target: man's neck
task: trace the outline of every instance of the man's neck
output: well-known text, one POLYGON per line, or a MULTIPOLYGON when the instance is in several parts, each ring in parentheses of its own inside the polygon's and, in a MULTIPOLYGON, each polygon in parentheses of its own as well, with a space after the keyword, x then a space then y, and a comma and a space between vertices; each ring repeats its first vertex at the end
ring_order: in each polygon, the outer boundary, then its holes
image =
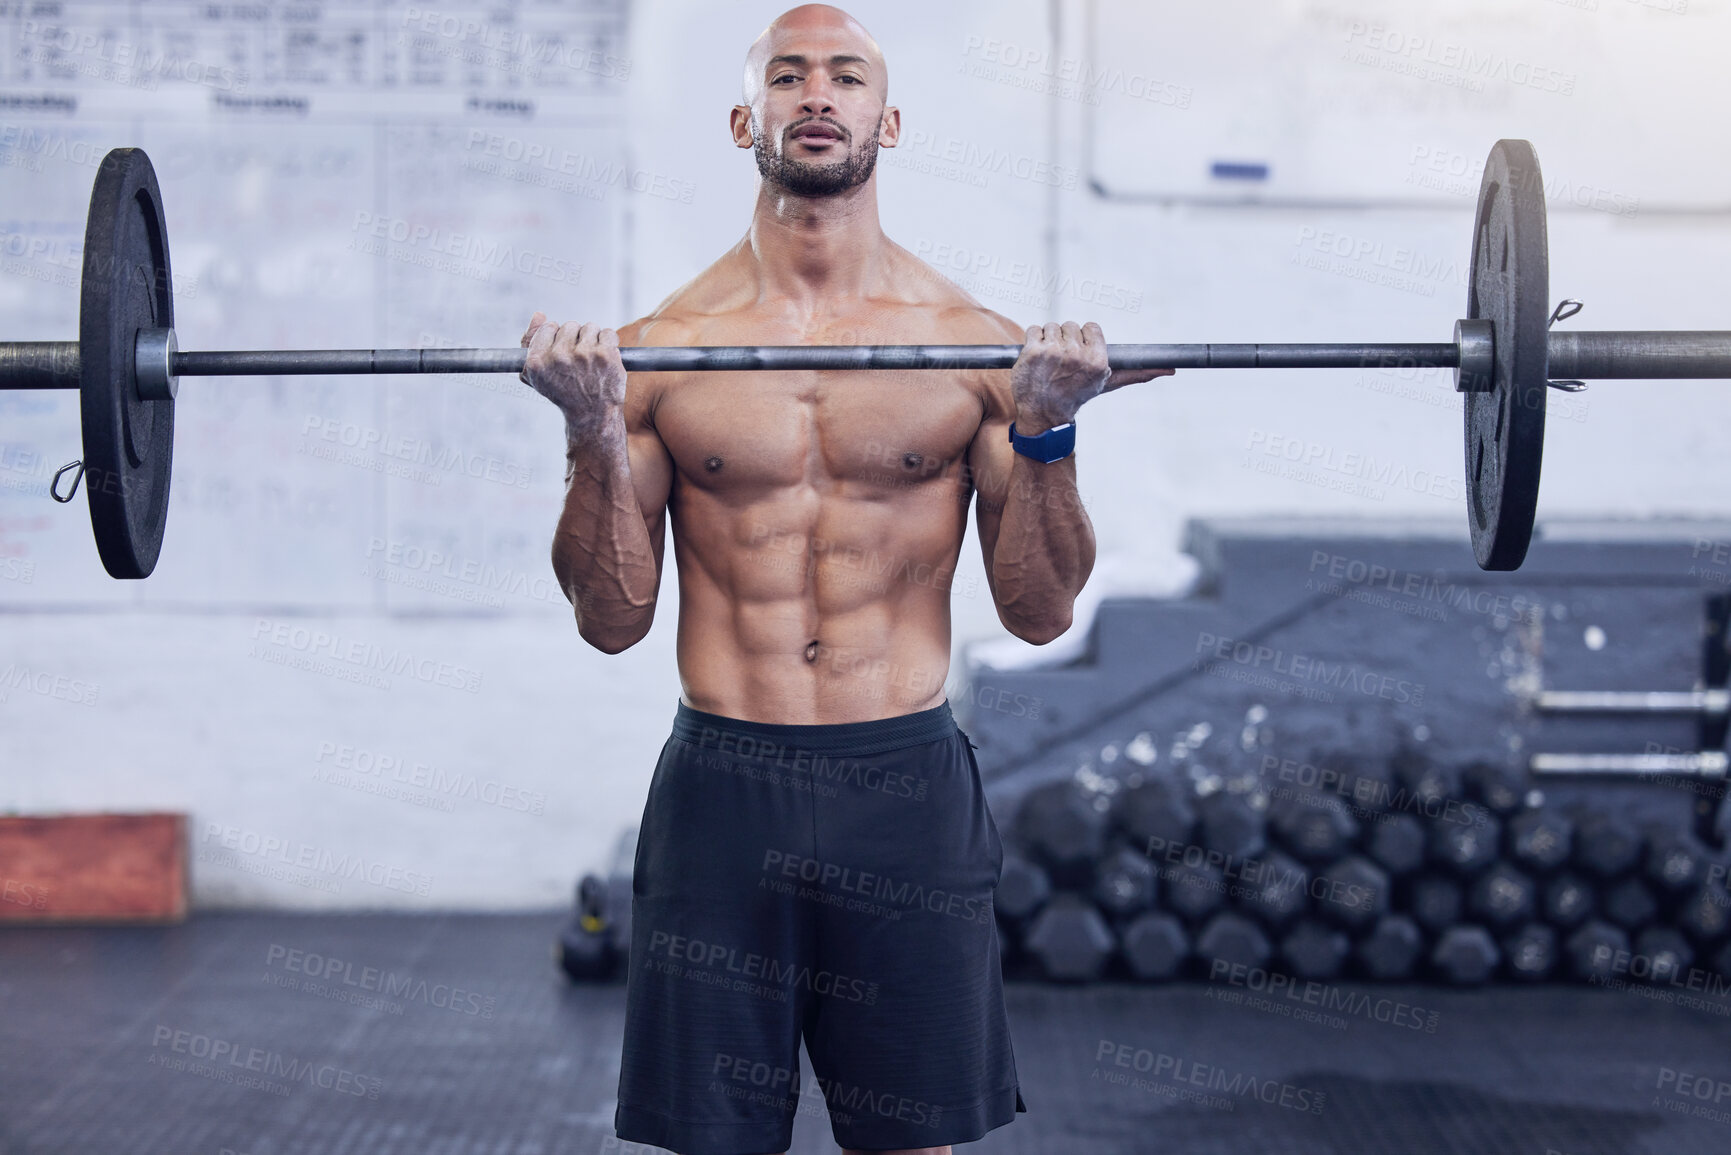
POLYGON ((761 180, 747 243, 755 259, 766 294, 814 309, 820 298, 865 296, 882 272, 886 241, 878 219, 875 175, 859 186, 835 196, 819 198, 797 197, 761 180))

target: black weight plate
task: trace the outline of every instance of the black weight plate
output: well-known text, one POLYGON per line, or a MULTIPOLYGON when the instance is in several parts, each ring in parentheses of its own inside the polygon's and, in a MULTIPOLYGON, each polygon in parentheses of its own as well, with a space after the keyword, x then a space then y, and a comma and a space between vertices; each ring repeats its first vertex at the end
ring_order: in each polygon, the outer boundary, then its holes
POLYGON ((86 487, 95 537, 104 568, 115 578, 143 578, 151 574, 160 552, 168 505, 173 444, 174 400, 140 401, 136 391, 134 349, 138 329, 173 327, 169 255, 159 189, 150 160, 140 148, 113 149, 101 163, 92 194, 84 244, 80 323, 82 425, 86 487))
POLYGON ((1484 170, 1475 221, 1467 316, 1491 320, 1494 327, 1494 389, 1463 395, 1469 523, 1476 560, 1484 570, 1514 570, 1522 564, 1530 543, 1538 493, 1542 460, 1548 365, 1548 248, 1543 187, 1535 152, 1529 142, 1505 138, 1494 145, 1484 170))

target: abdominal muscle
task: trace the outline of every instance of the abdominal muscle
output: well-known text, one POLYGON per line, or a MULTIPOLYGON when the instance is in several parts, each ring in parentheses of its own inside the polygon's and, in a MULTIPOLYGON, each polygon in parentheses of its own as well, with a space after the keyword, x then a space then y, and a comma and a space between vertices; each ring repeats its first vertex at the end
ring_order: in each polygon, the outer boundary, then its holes
POLYGON ((703 515, 675 500, 672 521, 680 594, 677 652, 685 703, 695 709, 743 720, 777 724, 835 724, 874 720, 917 712, 942 704, 950 656, 950 600, 954 568, 965 528, 966 505, 955 499, 953 483, 936 480, 885 499, 879 492, 864 500, 788 492, 740 511, 689 491, 703 515))

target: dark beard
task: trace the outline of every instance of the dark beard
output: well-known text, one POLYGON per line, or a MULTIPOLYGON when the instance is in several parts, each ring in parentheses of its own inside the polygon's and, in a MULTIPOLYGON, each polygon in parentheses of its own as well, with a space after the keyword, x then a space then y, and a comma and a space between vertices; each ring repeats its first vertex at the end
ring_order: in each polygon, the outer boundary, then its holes
POLYGON ((850 153, 842 160, 825 163, 817 163, 792 159, 770 152, 766 142, 766 133, 755 130, 753 150, 759 172, 765 181, 795 196, 818 198, 833 196, 859 186, 869 179, 875 168, 878 145, 876 130, 867 145, 850 153))

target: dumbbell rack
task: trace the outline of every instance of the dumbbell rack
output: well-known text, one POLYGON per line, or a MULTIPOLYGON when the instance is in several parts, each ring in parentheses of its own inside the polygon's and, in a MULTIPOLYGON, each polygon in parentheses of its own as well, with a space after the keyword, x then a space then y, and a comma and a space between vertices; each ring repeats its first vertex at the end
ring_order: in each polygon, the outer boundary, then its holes
POLYGON ((1542 713, 1594 717, 1641 715, 1694 715, 1698 720, 1700 750, 1634 753, 1534 753, 1528 763, 1534 775, 1585 775, 1635 779, 1686 777, 1723 783, 1731 770, 1731 751, 1725 749, 1731 714, 1731 595, 1708 598, 1702 688, 1688 691, 1611 691, 1545 690, 1538 694, 1533 705, 1542 713))

